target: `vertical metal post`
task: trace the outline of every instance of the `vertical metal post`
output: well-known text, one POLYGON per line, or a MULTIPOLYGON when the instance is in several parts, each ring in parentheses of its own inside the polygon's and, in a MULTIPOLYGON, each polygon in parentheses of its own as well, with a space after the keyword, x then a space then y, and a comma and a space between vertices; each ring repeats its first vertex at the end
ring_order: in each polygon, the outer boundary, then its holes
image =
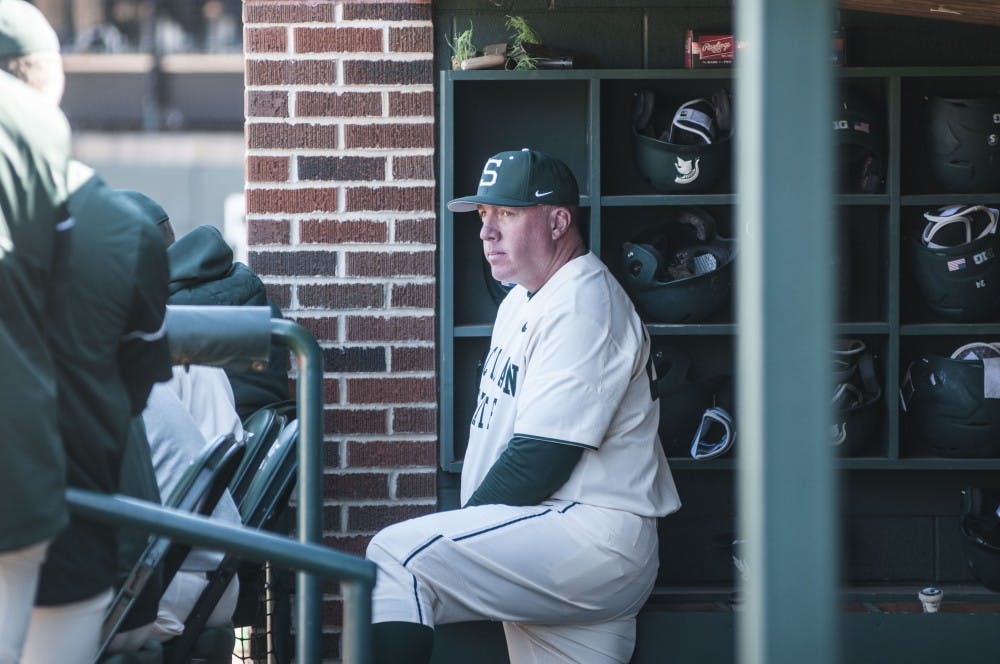
POLYGON ((736 58, 737 207, 740 247, 738 275, 738 373, 740 430, 739 523, 750 574, 742 587, 746 608, 739 615, 739 660, 749 664, 831 664, 838 661, 837 560, 838 550, 834 453, 829 440, 830 406, 830 352, 832 345, 832 236, 833 202, 831 29, 833 9, 829 0, 745 0, 737 3, 737 37, 747 43, 736 58))
POLYGON ((371 664, 374 660, 374 646, 372 640, 372 617, 371 594, 374 583, 359 580, 345 581, 341 582, 344 606, 342 633, 343 637, 342 650, 342 661, 357 664, 371 664))
MULTIPOLYGON (((318 344, 305 328, 285 319, 272 319, 272 339, 290 348, 296 357, 298 374, 296 395, 299 425, 298 453, 299 457, 297 527, 299 541, 306 543, 322 543, 322 471, 321 456, 322 434, 322 354, 318 344)), ((296 574, 296 661, 309 664, 321 661, 322 612, 320 579, 303 571, 296 574)))

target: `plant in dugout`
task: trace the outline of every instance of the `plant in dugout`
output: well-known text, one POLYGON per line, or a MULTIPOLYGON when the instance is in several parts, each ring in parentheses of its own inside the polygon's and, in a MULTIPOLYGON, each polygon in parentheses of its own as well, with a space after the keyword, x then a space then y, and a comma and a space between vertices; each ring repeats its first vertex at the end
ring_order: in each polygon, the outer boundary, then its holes
POLYGON ((523 17, 507 15, 506 20, 506 27, 512 33, 508 55, 515 63, 514 69, 536 69, 536 58, 531 56, 525 48, 525 44, 540 44, 541 40, 534 30, 523 17))
POLYGON ((458 34, 453 42, 449 41, 445 36, 446 41, 453 52, 452 61, 452 65, 453 69, 459 69, 462 62, 477 55, 477 49, 473 42, 473 27, 470 20, 470 27, 466 30, 458 34))

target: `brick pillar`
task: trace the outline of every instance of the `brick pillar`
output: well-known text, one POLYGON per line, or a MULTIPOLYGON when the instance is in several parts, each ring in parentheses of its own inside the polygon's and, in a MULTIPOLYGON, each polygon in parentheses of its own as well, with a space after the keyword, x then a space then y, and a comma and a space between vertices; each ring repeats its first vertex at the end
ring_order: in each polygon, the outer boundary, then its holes
MULTIPOLYGON (((402 519, 436 510, 435 247, 433 37, 430 0, 394 2, 323 2, 300 0, 244 0, 246 71, 246 200, 251 264, 288 317, 310 329, 324 350, 325 544, 359 555, 379 528, 402 519)), ((331 583, 325 609, 326 652, 335 656, 341 606, 331 583)))

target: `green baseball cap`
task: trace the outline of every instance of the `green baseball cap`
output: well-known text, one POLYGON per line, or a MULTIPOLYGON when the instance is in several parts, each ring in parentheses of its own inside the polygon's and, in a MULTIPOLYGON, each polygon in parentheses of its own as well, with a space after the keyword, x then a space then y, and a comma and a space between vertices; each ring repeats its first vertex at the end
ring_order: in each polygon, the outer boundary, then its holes
POLYGON ((575 206, 579 204, 579 191, 575 177, 566 164, 559 159, 538 151, 525 148, 519 151, 507 151, 499 153, 488 159, 483 169, 476 194, 451 200, 446 207, 453 212, 466 212, 476 210, 479 204, 513 207, 525 207, 539 205, 554 205, 575 206))
POLYGON ((58 53, 60 49, 59 39, 50 24, 37 8, 25 0, 0 0, 0 57, 15 57, 33 53, 46 52, 58 53))

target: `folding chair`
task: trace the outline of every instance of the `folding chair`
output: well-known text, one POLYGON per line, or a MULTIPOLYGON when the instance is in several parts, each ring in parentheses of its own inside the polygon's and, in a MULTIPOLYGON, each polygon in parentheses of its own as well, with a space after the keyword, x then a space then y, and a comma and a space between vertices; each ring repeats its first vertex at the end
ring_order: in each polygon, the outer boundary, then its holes
MULTIPOLYGON (((238 504, 244 527, 267 530, 289 500, 297 478, 297 466, 298 420, 292 420, 282 430, 253 474, 245 494, 238 504)), ((231 657, 232 643, 227 653, 219 646, 214 652, 206 652, 209 644, 219 642, 212 630, 204 628, 206 621, 234 576, 238 573, 241 561, 237 556, 227 554, 218 568, 208 575, 208 584, 195 604, 186 621, 183 634, 164 644, 164 664, 178 664, 190 661, 228 663, 231 657)))
POLYGON ((230 492, 237 504, 246 491, 252 476, 252 471, 257 468, 270 447, 287 422, 288 418, 274 407, 266 406, 259 409, 249 416, 243 423, 246 439, 246 452, 230 483, 230 492))
POLYGON ((294 399, 289 399, 287 400, 279 401, 269 404, 265 407, 273 409, 277 414, 285 417, 286 421, 290 421, 297 418, 297 401, 294 399))
MULTIPOLYGON (((192 463, 186 471, 164 505, 173 508, 205 515, 211 514, 227 487, 245 451, 245 446, 230 434, 218 437, 192 463)), ((152 535, 142 555, 114 597, 105 617, 102 629, 103 639, 95 659, 96 662, 128 661, 128 655, 112 655, 107 659, 102 659, 107 649, 139 595, 159 564, 164 563, 163 587, 166 588, 190 550, 190 545, 173 542, 168 536, 152 535)))

